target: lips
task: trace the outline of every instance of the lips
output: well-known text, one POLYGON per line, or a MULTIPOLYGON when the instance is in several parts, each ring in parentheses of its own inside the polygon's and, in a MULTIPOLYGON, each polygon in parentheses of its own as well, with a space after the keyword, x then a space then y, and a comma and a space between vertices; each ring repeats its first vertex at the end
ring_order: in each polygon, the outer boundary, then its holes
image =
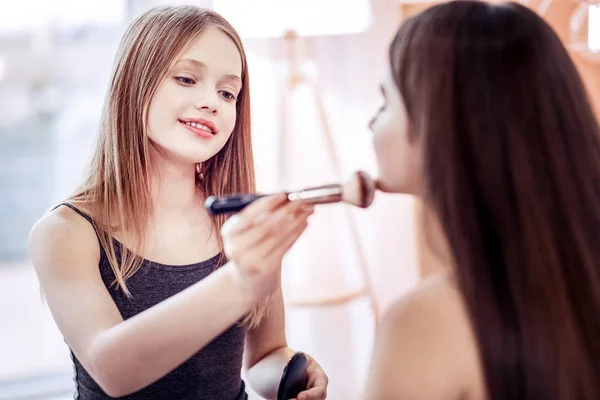
POLYGON ((192 119, 179 119, 179 122, 195 130, 202 130, 213 135, 217 135, 218 131, 215 124, 209 120, 198 118, 194 118, 192 119))

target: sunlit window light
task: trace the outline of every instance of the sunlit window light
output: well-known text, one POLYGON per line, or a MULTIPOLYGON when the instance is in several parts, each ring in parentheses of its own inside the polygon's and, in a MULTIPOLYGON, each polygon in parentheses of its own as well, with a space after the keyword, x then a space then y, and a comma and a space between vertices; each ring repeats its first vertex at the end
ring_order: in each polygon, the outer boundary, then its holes
POLYGON ((126 5, 125 0, 56 0, 52 1, 44 0, 19 0, 10 2, 0 13, 0 32, 18 33, 25 32, 49 25, 61 28, 75 28, 88 25, 102 25, 121 24, 125 19, 126 5))
POLYGON ((596 52, 600 52, 600 5, 589 5, 588 36, 588 42, 589 46, 592 50, 596 52))

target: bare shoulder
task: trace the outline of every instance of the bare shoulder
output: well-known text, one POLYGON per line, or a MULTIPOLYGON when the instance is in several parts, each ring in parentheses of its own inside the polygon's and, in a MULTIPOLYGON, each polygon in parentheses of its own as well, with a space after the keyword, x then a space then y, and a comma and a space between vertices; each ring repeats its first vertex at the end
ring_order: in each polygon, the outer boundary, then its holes
POLYGON ((439 274, 425 280, 413 291, 392 304, 386 313, 384 323, 389 329, 398 330, 409 334, 412 330, 424 331, 428 339, 443 340, 448 340, 448 334, 441 335, 437 328, 446 328, 446 333, 457 333, 469 329, 466 309, 459 290, 450 274, 439 274))
POLYGON ((100 256, 100 246, 93 226, 86 219, 69 208, 62 206, 44 215, 32 228, 29 238, 29 255, 42 289, 46 303, 54 319, 66 342, 88 371, 95 372, 93 344, 99 334, 123 321, 118 309, 102 279, 99 266, 100 256))
POLYGON ((39 219, 30 231, 28 245, 30 258, 38 275, 44 274, 45 270, 63 268, 73 264, 73 261, 79 260, 87 262, 99 262, 100 249, 97 237, 93 227, 88 221, 71 209, 65 206, 61 206, 47 213, 39 219))
POLYGON ((367 390, 368 398, 455 399, 483 399, 483 393, 477 346, 462 297, 450 275, 438 275, 425 280, 417 289, 390 306, 384 317, 375 347, 367 390))

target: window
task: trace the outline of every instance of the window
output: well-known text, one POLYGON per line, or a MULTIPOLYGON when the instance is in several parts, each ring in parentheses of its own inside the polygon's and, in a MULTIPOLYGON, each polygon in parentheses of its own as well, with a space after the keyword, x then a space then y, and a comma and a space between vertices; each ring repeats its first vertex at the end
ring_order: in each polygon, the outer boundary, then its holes
POLYGON ((600 52, 600 5, 589 5, 588 24, 588 44, 591 50, 595 52, 600 52))

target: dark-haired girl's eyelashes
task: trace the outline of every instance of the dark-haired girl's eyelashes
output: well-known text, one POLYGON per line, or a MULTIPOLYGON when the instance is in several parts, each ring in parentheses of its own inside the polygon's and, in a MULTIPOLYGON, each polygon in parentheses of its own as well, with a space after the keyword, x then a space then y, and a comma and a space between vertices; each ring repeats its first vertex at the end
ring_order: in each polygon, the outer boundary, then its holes
POLYGON ((377 110, 374 115, 370 120, 368 123, 368 127, 372 130, 375 123, 377 119, 381 113, 385 108, 385 103, 383 103, 377 110))

